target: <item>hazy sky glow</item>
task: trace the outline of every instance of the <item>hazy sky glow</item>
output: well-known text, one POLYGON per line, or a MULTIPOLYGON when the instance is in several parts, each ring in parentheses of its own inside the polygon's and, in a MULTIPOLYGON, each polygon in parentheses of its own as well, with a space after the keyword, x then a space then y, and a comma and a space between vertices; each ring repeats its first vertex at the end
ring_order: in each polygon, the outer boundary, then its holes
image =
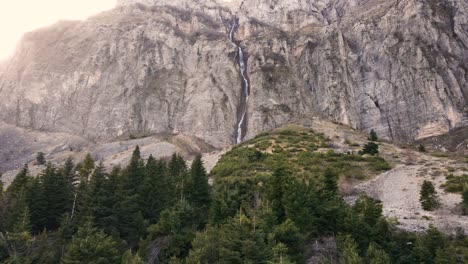
POLYGON ((0 59, 5 57, 11 54, 18 41, 24 33, 38 28, 50 25, 59 20, 66 19, 73 20, 86 18, 101 11, 110 9, 115 6, 116 0, 0 0, 0 59))

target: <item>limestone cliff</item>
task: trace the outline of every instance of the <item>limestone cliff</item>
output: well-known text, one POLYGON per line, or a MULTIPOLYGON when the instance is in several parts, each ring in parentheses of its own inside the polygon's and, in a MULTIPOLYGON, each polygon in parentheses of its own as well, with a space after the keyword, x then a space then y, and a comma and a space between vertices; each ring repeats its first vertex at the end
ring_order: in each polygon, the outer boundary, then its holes
POLYGON ((243 0, 235 7, 208 0, 137 0, 121 0, 116 8, 81 22, 61 22, 51 27, 28 33, 0 76, 0 119, 17 126, 41 130, 71 133, 99 141, 132 134, 173 134, 182 133, 200 138, 217 147, 227 146, 235 141, 242 103, 243 81, 239 72, 239 54, 236 45, 242 48, 247 64, 246 74, 251 88, 245 127, 247 139, 260 131, 280 126, 302 116, 320 115, 362 130, 376 129, 380 135, 397 140, 411 140, 442 134, 468 123, 468 2, 460 0, 243 0), (240 19, 234 36, 235 45, 229 41, 229 34, 235 15, 240 19))

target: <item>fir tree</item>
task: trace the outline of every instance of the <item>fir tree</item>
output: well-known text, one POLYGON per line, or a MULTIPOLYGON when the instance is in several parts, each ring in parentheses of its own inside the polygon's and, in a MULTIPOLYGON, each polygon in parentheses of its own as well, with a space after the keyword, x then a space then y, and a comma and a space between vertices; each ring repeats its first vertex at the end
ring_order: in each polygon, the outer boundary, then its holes
POLYGON ((75 174, 75 165, 72 158, 70 156, 65 162, 65 163, 62 169, 61 168, 61 173, 66 177, 71 185, 74 186, 78 180, 75 174))
POLYGON ((203 163, 200 155, 198 155, 193 162, 190 171, 190 178, 189 185, 187 189, 187 197, 190 203, 196 208, 203 208, 206 210, 210 207, 210 188, 206 171, 203 165, 203 163))
MULTIPOLYGON (((187 264, 206 263, 265 263, 271 254, 271 250, 265 241, 265 234, 255 230, 251 220, 245 214, 240 214, 230 219, 224 224, 217 226, 209 226, 202 232, 198 232, 192 243, 193 246, 186 261, 187 264)), ((286 259, 287 248, 283 253, 286 259)))
POLYGON ((173 177, 176 178, 178 178, 185 173, 186 173, 187 169, 187 167, 183 158, 175 153, 172 156, 170 161, 168 165, 169 174, 173 177))
POLYGON ((28 206, 27 201, 27 196, 30 183, 32 179, 29 175, 29 171, 26 165, 18 174, 6 191, 2 200, 6 203, 4 209, 4 210, 0 216, 1 221, 0 222, 3 227, 7 230, 12 230, 14 226, 21 217, 21 214, 26 207, 28 206))
POLYGON ((390 258, 387 253, 383 250, 379 249, 377 245, 375 243, 371 243, 368 248, 366 253, 367 263, 372 264, 390 264, 392 263, 390 258))
POLYGON ((294 221, 294 222, 299 228, 307 233, 317 232, 317 214, 318 208, 320 204, 318 198, 316 190, 311 186, 305 183, 294 180, 288 186, 285 194, 282 200, 285 208, 286 217, 294 221))
POLYGON ((186 190, 188 183, 187 170, 187 166, 183 158, 175 153, 172 156, 170 161, 168 165, 168 173, 169 179, 172 183, 174 185, 176 194, 179 199, 184 199, 186 194, 183 192, 186 190))
POLYGON ((10 261, 6 263, 17 263, 14 261, 22 262, 27 260, 24 258, 28 253, 33 238, 30 233, 31 228, 30 221, 29 208, 25 207, 21 210, 19 218, 16 221, 11 233, 2 234, 2 238, 5 242, 9 249, 10 261))
POLYGON ((437 193, 434 186, 432 182, 428 181, 424 181, 421 188, 420 195, 420 201, 422 206, 424 210, 430 211, 435 209, 438 205, 438 202, 437 193))
POLYGON ((369 142, 368 144, 364 145, 363 150, 359 152, 361 155, 368 154, 372 156, 378 155, 379 153, 379 145, 373 142, 369 142))
POLYGON ((37 234, 43 231, 44 228, 47 224, 47 216, 48 212, 46 210, 47 202, 44 193, 43 187, 39 178, 36 178, 31 181, 27 196, 27 202, 30 210, 32 230, 33 234, 37 234))
POLYGON ((165 162, 161 161, 157 161, 150 155, 145 168, 145 177, 139 198, 141 201, 142 212, 145 218, 149 220, 150 224, 156 223, 159 218, 160 213, 165 209, 168 208, 174 204, 175 192, 172 180, 170 178, 167 174, 167 170, 165 162))
POLYGON ((138 254, 133 255, 131 249, 129 249, 123 254, 121 264, 143 264, 145 263, 138 254))
POLYGON ((45 165, 46 163, 45 154, 42 152, 38 152, 36 156, 36 161, 37 165, 45 165))
POLYGON ((138 145, 137 145, 132 155, 130 163, 126 169, 125 171, 126 179, 126 183, 125 187, 128 192, 132 194, 138 194, 142 185, 144 178, 144 164, 142 159, 141 158, 140 149, 138 145))
POLYGON ((272 210, 277 219, 277 223, 282 223, 285 219, 285 209, 283 203, 283 201, 290 178, 289 172, 284 166, 280 166, 275 169, 271 177, 271 181, 269 185, 268 193, 269 199, 271 202, 272 210))
POLYGON ((373 141, 374 142, 378 140, 378 138, 377 133, 373 130, 375 129, 372 129, 369 135, 368 139, 369 141, 373 141))
POLYGON ((21 190, 22 189, 23 189, 27 186, 29 179, 30 181, 29 170, 27 163, 22 169, 16 176, 8 188, 7 191, 14 196, 15 194, 19 194, 21 190))
POLYGON ((76 218, 76 221, 81 222, 86 221, 87 219, 91 214, 89 206, 88 206, 90 202, 89 189, 89 184, 85 181, 80 181, 80 182, 75 192, 73 199, 73 200, 70 218, 74 219, 76 218))
POLYGON ((80 172, 79 170, 80 177, 80 181, 83 182, 88 182, 89 178, 95 167, 95 162, 92 156, 88 153, 85 158, 85 159, 81 165, 80 172))
POLYGON ((92 215, 94 219, 96 227, 101 230, 105 230, 107 234, 111 234, 115 232, 113 228, 115 227, 115 220, 113 214, 114 213, 113 208, 115 200, 113 191, 110 187, 109 183, 107 179, 107 175, 105 174, 103 165, 101 162, 95 169, 92 175, 89 185, 89 208, 92 215))
POLYGON ((292 263, 287 254, 288 250, 288 247, 284 244, 280 242, 275 245, 272 250, 273 252, 273 256, 274 256, 272 260, 267 263, 269 264, 292 264, 292 263))
POLYGON ((339 260, 339 264, 362 264, 363 262, 360 256, 359 255, 358 249, 356 243, 353 238, 349 235, 345 235, 338 238, 338 246, 340 254, 339 260))
POLYGON ((338 192, 338 182, 337 175, 334 173, 332 169, 328 168, 327 168, 324 173, 324 189, 326 196, 328 196, 330 198, 335 196, 338 192))
POLYGON ((116 192, 115 191, 116 203, 114 209, 118 231, 123 239, 127 241, 131 248, 136 247, 137 243, 147 227, 142 212, 140 196, 144 178, 144 164, 141 158, 139 146, 137 146, 132 155, 130 163, 122 173, 122 182, 116 192))
POLYGON ((118 263, 120 259, 117 248, 116 242, 110 237, 93 227, 91 223, 88 222, 78 229, 77 233, 73 238, 70 245, 67 248, 62 263, 67 264, 72 264, 81 263, 86 264, 90 263, 103 264, 111 264, 118 263))
POLYGON ((463 213, 464 215, 468 215, 468 186, 465 186, 465 187, 462 193, 462 207, 463 213))
POLYGON ((287 246, 289 255, 296 256, 298 262, 302 262, 302 252, 304 252, 303 243, 305 237, 301 232, 301 231, 292 220, 287 219, 282 223, 274 227, 271 235, 275 240, 277 242, 283 243, 287 246))
POLYGON ((42 209, 47 212, 46 217, 47 220, 45 228, 48 230, 56 230, 59 226, 60 220, 63 214, 71 211, 73 203, 73 191, 70 187, 68 179, 63 174, 59 173, 55 167, 49 163, 46 168, 43 172, 41 176, 41 181, 43 193, 45 201, 45 208, 42 209))

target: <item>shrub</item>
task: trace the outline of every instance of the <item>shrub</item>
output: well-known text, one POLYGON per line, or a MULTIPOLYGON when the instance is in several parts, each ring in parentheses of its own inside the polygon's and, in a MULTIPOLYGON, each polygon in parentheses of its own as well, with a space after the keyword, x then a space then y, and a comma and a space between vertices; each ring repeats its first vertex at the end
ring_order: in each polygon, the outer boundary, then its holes
POLYGON ((370 142, 364 146, 362 151, 360 151, 361 156, 362 155, 367 154, 374 156, 379 154, 379 147, 376 143, 372 142, 370 142))
POLYGON ((418 148, 419 152, 426 152, 426 149, 424 145, 420 144, 419 144, 418 148))
POLYGON ((46 163, 45 154, 42 152, 38 152, 36 158, 37 165, 45 165, 46 163))
POLYGON ((386 171, 391 169, 391 166, 383 158, 379 157, 375 157, 370 164, 371 168, 376 171, 386 171))
POLYGON ((447 192, 458 193, 462 192, 464 190, 465 186, 468 186, 468 175, 456 176, 450 174, 446 177, 447 181, 443 186, 447 192))

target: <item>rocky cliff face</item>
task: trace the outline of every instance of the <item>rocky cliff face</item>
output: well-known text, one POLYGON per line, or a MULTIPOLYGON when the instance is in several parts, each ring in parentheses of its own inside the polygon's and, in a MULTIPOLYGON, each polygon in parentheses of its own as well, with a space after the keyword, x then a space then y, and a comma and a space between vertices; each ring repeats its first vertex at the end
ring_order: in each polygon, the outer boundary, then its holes
POLYGON ((51 27, 28 33, 0 76, 0 119, 14 125, 41 130, 72 133, 96 140, 109 140, 122 135, 139 134, 169 134, 182 133, 200 138, 215 146, 221 147, 236 142, 238 121, 243 111, 243 79, 239 73, 239 52, 235 44, 242 48, 247 64, 246 75, 251 87, 245 125, 245 137, 251 137, 260 131, 280 126, 302 116, 320 115, 362 130, 376 129, 380 135, 397 140, 412 140, 445 133, 468 122, 468 3, 463 0, 323 0, 251 0, 239 1, 237 9, 208 0, 139 1, 121 0, 117 8, 81 22, 61 22, 51 27), (234 16, 239 17, 239 26, 235 32, 233 45, 228 37, 234 16))

